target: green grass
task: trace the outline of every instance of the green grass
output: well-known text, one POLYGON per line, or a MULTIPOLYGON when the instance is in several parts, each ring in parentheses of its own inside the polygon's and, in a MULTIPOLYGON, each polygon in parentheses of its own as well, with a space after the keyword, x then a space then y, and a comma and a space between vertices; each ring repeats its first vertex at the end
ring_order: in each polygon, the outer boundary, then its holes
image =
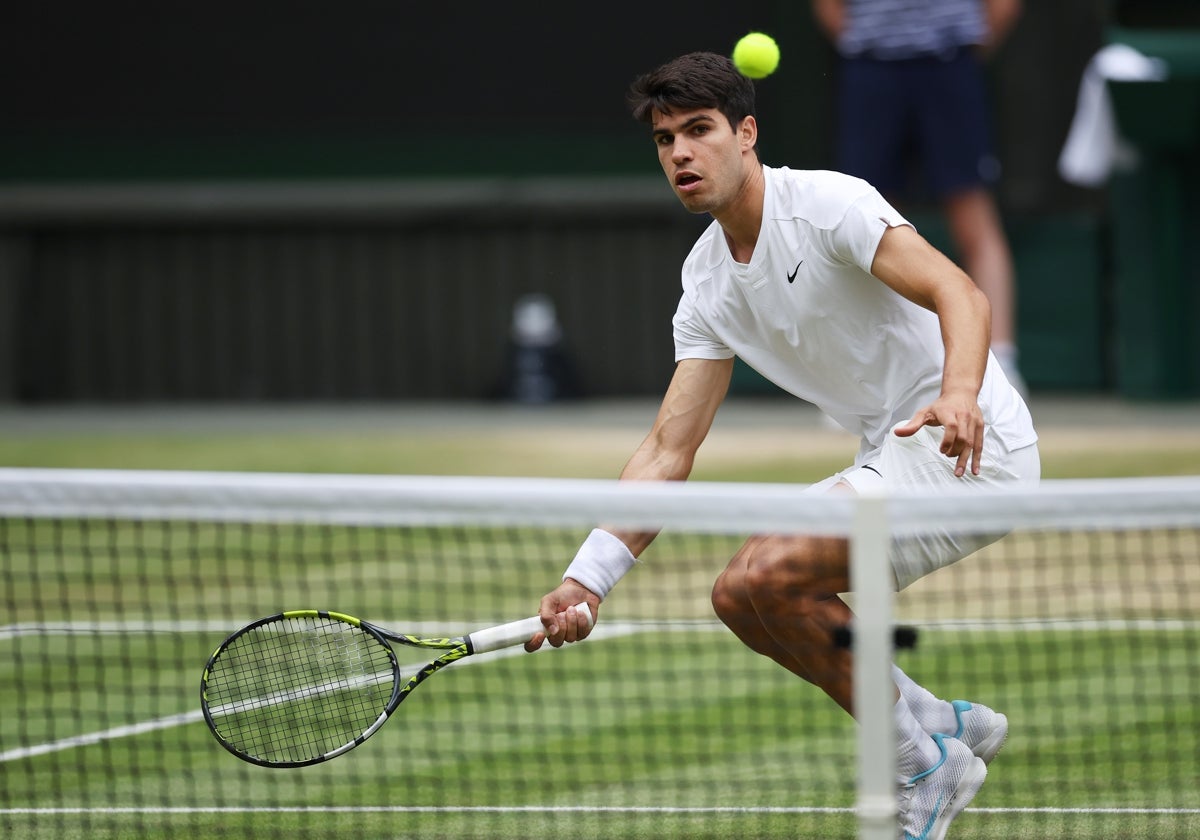
MULTIPOLYGON (((637 442, 637 434, 601 445, 589 441, 588 431, 567 428, 543 434, 535 429, 529 432, 438 430, 293 432, 232 434, 164 433, 48 433, 28 432, 0 435, 0 465, 15 467, 212 470, 426 475, 504 475, 614 478, 637 442), (557 445, 546 446, 549 437, 557 438, 557 445)), ((1200 474, 1200 446, 1169 434, 1140 435, 1131 430, 1118 441, 1098 442, 1094 448, 1063 447, 1047 441, 1042 444, 1043 476, 1050 478, 1077 478, 1200 474)), ((694 479, 721 481, 814 482, 847 466, 854 454, 854 444, 839 439, 826 451, 795 454, 785 441, 775 451, 734 458, 709 456, 702 448, 693 475, 694 479)))
MULTIPOLYGON (((779 669, 746 656, 727 635, 699 631, 659 639, 631 636, 559 653, 449 670, 423 686, 375 738, 344 759, 301 771, 270 771, 241 764, 218 748, 200 722, 4 764, 2 806, 82 808, 81 814, 0 817, 14 837, 159 836, 174 830, 191 837, 278 836, 297 829, 367 837, 513 837, 570 831, 587 836, 652 837, 794 837, 851 836, 849 814, 605 812, 603 808, 848 808, 852 800, 853 732, 850 723, 812 690, 798 686, 779 669), (229 814, 89 813, 88 808, 234 808, 229 814), (321 808, 396 807, 395 813, 330 812, 321 808), (285 809, 280 813, 251 813, 248 808, 285 809), (403 809, 436 806, 436 813, 403 809), (525 807, 521 812, 479 809, 525 807)), ((1139 640, 1103 632, 1067 639, 1054 633, 980 639, 965 647, 936 633, 920 656, 941 664, 1008 709, 1015 731, 977 805, 956 827, 955 838, 1119 836, 1184 837, 1199 824, 1197 815, 1020 813, 1022 808, 1200 807, 1194 776, 1200 729, 1190 698, 1173 693, 1167 667, 1152 681, 1137 660, 1153 648, 1164 666, 1185 665, 1194 652, 1185 634, 1169 633, 1139 640), (1030 677, 1015 686, 979 665, 981 652, 1015 648, 1039 651, 1044 660, 1025 663, 1030 677), (1068 698, 1069 704, 1047 710, 1036 698, 1068 698)), ((20 666, 32 652, 21 646, 14 664, 2 665, 3 743, 12 744, 18 723, 29 741, 89 732, 193 708, 195 672, 179 663, 199 661, 212 640, 191 634, 157 643, 114 636, 68 652, 79 668, 70 681, 20 666), (115 661, 123 684, 110 686, 97 676, 113 675, 115 661), (31 711, 44 716, 30 727, 31 711)), ((61 641, 35 652, 52 659, 65 655, 61 641)))
MULTIPOLYGON (((848 808, 852 800, 853 726, 828 702, 766 662, 749 657, 725 633, 698 630, 659 637, 632 635, 557 653, 450 669, 423 686, 375 738, 344 759, 299 771, 272 771, 241 764, 220 750, 199 722, 3 764, 2 806, 82 808, 81 814, 0 817, 14 837, 157 836, 177 830, 191 837, 220 837, 237 830, 274 837, 299 828, 364 837, 513 837, 571 830, 584 836, 655 837, 792 837, 851 836, 849 814, 605 812, 603 808, 848 808), (227 815, 86 812, 88 808, 235 808, 227 815), (329 812, 321 808, 396 807, 396 813, 329 812), (285 809, 285 813, 249 813, 248 808, 285 809)), ((1193 658, 1194 633, 1075 633, 973 634, 965 643, 954 634, 931 633, 910 671, 932 663, 1007 709, 1015 731, 977 805, 990 810, 964 816, 954 838, 1115 836, 1184 837, 1199 824, 1197 815, 1020 813, 1025 808, 1200 807, 1194 764, 1200 744, 1200 719, 1177 676, 1193 658), (1025 677, 1015 685, 988 661, 1013 648, 1036 652, 1017 668, 1025 677), (1040 697, 1063 702, 1048 709, 1040 697), (1155 669, 1141 662, 1152 652, 1155 669)), ((203 634, 169 634, 164 638, 109 635, 74 644, 64 637, 5 643, 13 658, 0 667, 3 744, 66 737, 193 709, 197 663, 212 644, 203 634), (34 660, 75 663, 71 678, 24 664, 34 660)))
MULTIPOLYGON (((191 713, 191 721, 2 763, 0 772, 0 823, 7 835, 25 837, 285 837, 300 831, 368 838, 504 838, 540 835, 637 838, 852 837, 854 725, 824 697, 708 622, 706 586, 734 540, 665 535, 637 588, 613 593, 602 628, 621 628, 621 621, 687 619, 671 633, 642 628, 557 652, 454 665, 422 686, 378 734, 348 757, 301 771, 271 771, 241 763, 220 748, 197 718, 200 668, 219 640, 241 620, 284 606, 322 602, 392 625, 399 619, 441 622, 452 633, 529 609, 526 579, 552 576, 576 537, 558 532, 304 527, 8 522, 0 530, 6 560, 0 578, 10 621, 44 628, 0 639, 0 752, 191 713), (76 812, 18 814, 16 808, 80 809, 76 812), (98 624, 68 634, 70 621, 98 624)), ((1008 712, 1014 732, 976 805, 955 826, 954 838, 1186 837, 1200 828, 1200 793, 1194 784, 1200 747, 1195 629, 1140 630, 1118 625, 1106 630, 926 630, 917 651, 903 654, 906 669, 937 692, 954 697, 962 685, 1008 712), (1172 808, 1168 814, 1070 813, 1063 809, 1131 808, 1172 808)), ((1192 614, 1182 598, 1158 618, 1187 620, 1192 614)), ((1137 545, 1105 562, 1131 564, 1137 545)), ((401 660, 416 663, 420 654, 402 650, 401 660)), ((1104 584, 1119 595, 1120 579, 1104 584)))
MULTIPOLYGON (((702 626, 674 633, 635 632, 548 654, 453 666, 421 688, 374 738, 343 759, 300 771, 270 771, 244 764, 222 751, 199 721, 0 763, 0 835, 27 838, 288 838, 311 834, 365 838, 817 838, 853 836, 854 725, 824 697, 745 649, 726 631, 702 626), (20 815, 20 808, 81 810, 20 815)), ((0 521, 0 624, 35 624, 50 629, 0 638, 0 752, 197 711, 201 665, 222 637, 240 622, 285 607, 330 606, 404 629, 400 621, 451 622, 450 633, 531 611, 529 580, 553 580, 579 539, 573 532, 140 525, 0 521), (103 632, 57 633, 70 621, 104 625, 103 632)), ((904 654, 905 668, 938 692, 956 697, 962 686, 1010 714, 1013 733, 974 807, 954 824, 953 840, 1113 837, 1153 840, 1200 836, 1200 801, 1200 722, 1195 629, 924 633, 918 651, 904 654), (1164 813, 1068 812, 1072 809, 1161 808, 1164 813)), ((0 464, 16 466, 609 477, 629 452, 623 441, 587 446, 587 434, 565 431, 563 444, 547 449, 540 434, 426 429, 394 432, 332 430, 268 434, 16 433, 0 436, 0 464)), ((635 587, 622 588, 605 605, 605 622, 712 619, 706 593, 737 539, 695 541, 664 534, 635 587)), ((1047 477, 1200 474, 1200 451, 1155 436, 1130 434, 1121 447, 1042 449, 1047 477)), ((845 466, 849 451, 703 458, 697 479, 806 482, 845 466)), ((1172 608, 1131 606, 1119 615, 1190 620, 1195 614, 1188 578, 1173 584, 1172 608)), ((1103 567, 1156 576, 1134 545, 1116 543, 1103 567)), ((1103 591, 1080 591, 1099 605, 1122 604, 1124 574, 1102 578, 1103 591)), ((1056 555, 1016 566, 1025 594, 1034 587, 1025 575, 1055 575, 1056 555)), ((1006 593, 1000 585, 988 593, 995 615, 1024 615, 1025 603, 1001 609, 1006 593)))

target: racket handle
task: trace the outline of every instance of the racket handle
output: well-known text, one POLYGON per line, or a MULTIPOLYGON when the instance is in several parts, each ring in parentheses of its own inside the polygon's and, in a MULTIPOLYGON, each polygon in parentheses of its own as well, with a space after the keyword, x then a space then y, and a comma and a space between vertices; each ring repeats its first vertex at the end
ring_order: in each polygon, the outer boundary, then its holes
MULTIPOLYGON (((544 631, 544 626, 539 616, 533 617, 479 630, 467 635, 466 639, 472 653, 484 653, 522 644, 530 639, 535 633, 544 631)), ((587 616, 589 627, 594 625, 594 618, 586 602, 582 602, 571 608, 587 616)))

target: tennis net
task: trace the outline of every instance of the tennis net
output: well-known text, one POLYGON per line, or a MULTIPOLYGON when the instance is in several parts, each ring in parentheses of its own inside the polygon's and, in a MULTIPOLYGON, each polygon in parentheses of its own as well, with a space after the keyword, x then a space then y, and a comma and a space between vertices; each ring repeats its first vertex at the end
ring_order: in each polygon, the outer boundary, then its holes
MULTIPOLYGON (((298 831, 372 837, 803 837, 890 836, 890 784, 888 663, 893 620, 916 631, 916 646, 895 652, 904 671, 942 697, 980 701, 1007 714, 1012 731, 978 798, 954 824, 952 838, 1195 837, 1200 823, 1200 479, 1046 482, 1036 491, 964 496, 866 499, 802 496, 794 485, 630 484, 589 481, 0 469, 0 827, 12 837, 295 836, 298 831), (593 523, 666 529, 604 605, 592 639, 560 650, 463 660, 421 687, 376 735, 346 756, 302 770, 267 769, 239 762, 210 737, 199 708, 200 672, 218 642, 248 621, 286 609, 334 609, 404 633, 451 636, 532 614, 593 523), (816 689, 744 647, 716 618, 709 600, 713 581, 748 535, 770 532, 849 537, 863 584, 855 594, 861 727, 816 689), (892 596, 883 563, 887 542, 949 523, 960 532, 1005 535, 979 553, 892 596)), ((403 664, 418 666, 430 657, 400 649, 403 664)))

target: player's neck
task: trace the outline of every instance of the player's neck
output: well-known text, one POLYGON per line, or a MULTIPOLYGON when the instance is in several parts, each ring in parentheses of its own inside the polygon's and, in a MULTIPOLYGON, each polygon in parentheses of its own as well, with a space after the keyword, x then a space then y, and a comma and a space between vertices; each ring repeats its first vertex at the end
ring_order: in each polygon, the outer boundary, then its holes
POLYGON ((762 167, 755 157, 752 165, 747 167, 742 186, 734 200, 715 217, 723 229, 727 245, 734 260, 740 263, 749 263, 753 254, 761 228, 765 190, 765 179, 762 167))

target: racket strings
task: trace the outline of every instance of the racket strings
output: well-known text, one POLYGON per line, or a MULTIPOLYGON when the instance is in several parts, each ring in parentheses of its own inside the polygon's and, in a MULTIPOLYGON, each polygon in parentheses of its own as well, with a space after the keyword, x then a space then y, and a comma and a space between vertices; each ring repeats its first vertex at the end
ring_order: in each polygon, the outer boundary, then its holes
POLYGON ((308 762, 354 741, 380 717, 392 696, 397 676, 390 650, 365 631, 337 619, 304 616, 284 618, 258 626, 233 641, 217 659, 208 678, 207 699, 218 734, 239 751, 271 763, 308 762))

